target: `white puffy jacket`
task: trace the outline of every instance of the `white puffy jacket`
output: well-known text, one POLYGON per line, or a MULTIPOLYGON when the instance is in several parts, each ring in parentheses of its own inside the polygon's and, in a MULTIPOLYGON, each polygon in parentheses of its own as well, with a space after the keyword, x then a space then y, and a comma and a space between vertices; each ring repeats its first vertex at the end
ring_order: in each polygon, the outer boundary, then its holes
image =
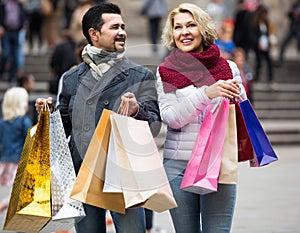
MULTIPOLYGON (((192 85, 186 87, 169 93, 164 93, 163 86, 159 72, 157 71, 157 86, 159 107, 162 120, 168 127, 164 150, 164 158, 179 160, 189 160, 195 141, 204 117, 205 112, 209 104, 219 104, 221 97, 209 99, 205 92, 207 86, 195 87, 192 85)), ((238 80, 241 87, 241 92, 240 96, 243 100, 247 98, 242 82, 239 71, 235 63, 228 60, 234 79, 238 80)))

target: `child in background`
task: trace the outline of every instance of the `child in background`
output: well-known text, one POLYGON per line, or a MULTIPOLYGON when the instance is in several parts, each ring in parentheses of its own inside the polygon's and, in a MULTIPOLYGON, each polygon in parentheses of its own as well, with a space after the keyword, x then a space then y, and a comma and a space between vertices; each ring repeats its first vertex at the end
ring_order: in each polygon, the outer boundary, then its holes
POLYGON ((236 46, 234 42, 233 42, 234 22, 231 20, 223 20, 221 28, 218 34, 218 38, 215 42, 215 44, 219 47, 221 56, 226 59, 231 59, 233 54, 233 52, 236 46))
MULTIPOLYGON (((3 117, 0 121, 0 143, 2 146, 2 150, 0 158, 0 186, 12 187, 16 173, 18 165, 27 133, 28 128, 32 126, 31 120, 25 115, 28 110, 28 93, 24 88, 20 87, 12 87, 5 92, 3 100, 2 109, 3 117)), ((0 201, 0 212, 4 211, 8 207, 9 201, 9 196, 0 201)))
POLYGON ((246 55, 244 49, 243 49, 240 47, 236 47, 233 52, 232 58, 231 60, 235 62, 239 70, 241 78, 242 78, 242 83, 245 88, 246 93, 249 100, 251 101, 251 84, 250 82, 253 78, 253 72, 251 67, 246 61, 246 55))

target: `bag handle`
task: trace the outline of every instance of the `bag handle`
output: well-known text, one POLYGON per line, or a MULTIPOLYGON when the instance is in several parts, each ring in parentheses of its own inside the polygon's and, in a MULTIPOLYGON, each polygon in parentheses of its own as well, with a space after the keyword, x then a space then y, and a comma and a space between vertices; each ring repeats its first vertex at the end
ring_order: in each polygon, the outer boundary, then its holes
POLYGON ((118 107, 117 113, 124 116, 128 116, 129 106, 129 98, 122 98, 119 108, 118 107))
POLYGON ((44 100, 41 110, 41 111, 45 112, 50 111, 50 108, 47 102, 47 100, 44 100))

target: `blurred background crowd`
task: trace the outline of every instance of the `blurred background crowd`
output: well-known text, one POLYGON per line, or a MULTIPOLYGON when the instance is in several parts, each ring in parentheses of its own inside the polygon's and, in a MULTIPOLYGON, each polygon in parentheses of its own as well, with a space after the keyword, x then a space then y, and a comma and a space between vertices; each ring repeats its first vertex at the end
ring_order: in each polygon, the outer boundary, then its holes
MULTIPOLYGON (((87 44, 81 31, 81 20, 83 15, 90 6, 106 0, 0 0, 0 36, 1 40, 0 81, 9 82, 9 86, 22 85, 29 79, 32 83, 27 90, 31 91, 35 88, 34 83, 40 79, 28 71, 24 71, 27 55, 42 56, 48 55, 48 66, 50 75, 48 91, 55 95, 57 91, 58 80, 62 73, 79 63, 81 49, 87 44)), ((277 85, 274 79, 274 67, 279 67, 284 64, 286 49, 291 46, 296 49, 299 55, 300 43, 300 1, 279 1, 257 0, 208 0, 204 1, 192 0, 190 2, 197 4, 208 12, 214 20, 217 28, 219 37, 216 43, 220 48, 222 56, 235 61, 239 68, 250 98, 251 98, 251 87, 250 82, 266 82, 272 90, 276 90, 277 85)), ((179 3, 179 1, 163 0, 116 0, 112 1, 120 5, 123 12, 123 17, 127 25, 128 40, 133 37, 139 37, 146 38, 147 43, 151 44, 153 55, 161 53, 157 45, 160 44, 161 24, 162 26, 169 10, 179 3)))

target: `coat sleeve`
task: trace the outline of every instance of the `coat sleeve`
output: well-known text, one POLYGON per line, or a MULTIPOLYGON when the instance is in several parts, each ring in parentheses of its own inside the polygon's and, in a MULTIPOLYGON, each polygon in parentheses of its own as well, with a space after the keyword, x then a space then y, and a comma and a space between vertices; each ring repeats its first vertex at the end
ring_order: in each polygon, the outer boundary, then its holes
POLYGON ((195 119, 198 115, 202 113, 205 108, 213 101, 208 98, 205 92, 206 85, 199 88, 193 86, 185 87, 185 90, 181 89, 170 93, 165 93, 163 89, 163 84, 159 73, 157 69, 157 86, 159 107, 160 109, 162 121, 174 129, 178 129, 188 124, 195 119))
POLYGON ((230 66, 233 76, 233 78, 237 80, 239 84, 240 88, 240 93, 239 97, 241 97, 238 99, 242 100, 246 100, 247 99, 247 95, 245 89, 245 88, 242 83, 242 78, 241 78, 239 70, 236 64, 232 61, 227 60, 229 61, 228 62, 230 66))
POLYGON ((134 117, 139 120, 144 120, 148 121, 153 137, 157 136, 160 130, 161 125, 161 121, 159 109, 157 99, 156 82, 153 73, 149 70, 147 68, 147 70, 144 77, 142 82, 140 82, 138 90, 136 97, 138 102, 139 102, 139 109, 137 113, 134 117))

